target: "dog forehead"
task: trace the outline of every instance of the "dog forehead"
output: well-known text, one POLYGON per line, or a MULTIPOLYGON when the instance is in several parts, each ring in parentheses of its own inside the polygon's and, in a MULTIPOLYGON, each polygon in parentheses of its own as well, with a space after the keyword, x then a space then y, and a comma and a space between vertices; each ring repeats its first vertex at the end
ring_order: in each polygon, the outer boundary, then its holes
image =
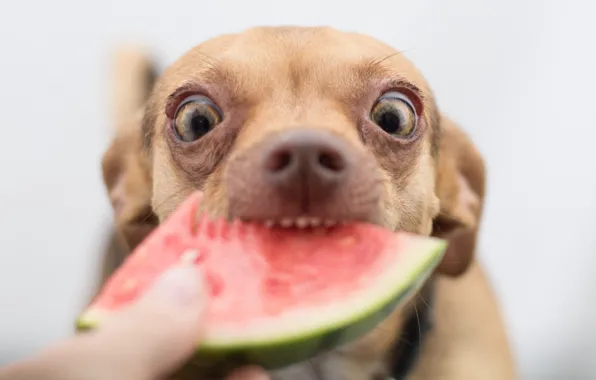
POLYGON ((414 65, 402 54, 390 46, 372 37, 356 33, 345 32, 328 27, 257 27, 235 34, 222 35, 206 41, 192 49, 180 58, 164 73, 168 84, 174 87, 178 84, 194 80, 201 81, 207 76, 215 71, 233 82, 235 90, 247 90, 254 89, 262 92, 268 86, 275 90, 305 86, 320 85, 333 86, 340 90, 342 86, 346 88, 362 85, 373 79, 384 78, 400 78, 405 79, 423 90, 427 88, 426 83, 414 65))
POLYGON ((395 49, 371 37, 361 34, 345 32, 328 27, 256 27, 234 35, 221 36, 203 43, 197 47, 210 55, 231 57, 252 58, 257 61, 279 61, 283 61, 301 58, 305 60, 319 60, 323 58, 335 57, 342 61, 357 61, 363 58, 371 58, 396 53, 395 49), (221 51, 222 43, 228 48, 221 51))

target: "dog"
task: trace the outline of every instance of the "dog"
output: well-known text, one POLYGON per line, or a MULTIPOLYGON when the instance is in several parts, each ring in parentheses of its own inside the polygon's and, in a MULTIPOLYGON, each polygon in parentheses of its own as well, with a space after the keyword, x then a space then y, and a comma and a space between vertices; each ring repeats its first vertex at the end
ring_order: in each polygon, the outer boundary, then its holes
MULTIPOLYGON (((158 75, 152 59, 131 49, 119 53, 116 67, 114 104, 116 131, 102 162, 103 177, 114 212, 114 237, 102 273, 101 284, 135 246, 193 191, 203 191, 201 211, 215 216, 267 223, 329 224, 353 220, 373 223, 391 230, 441 237, 450 242, 445 256, 419 295, 398 309, 368 335, 307 362, 272 372, 272 379, 370 380, 375 379, 507 380, 516 378, 515 366, 497 302, 475 253, 485 194, 485 162, 469 137, 438 108, 429 85, 415 66, 401 52, 369 36, 323 27, 256 27, 239 33, 217 36, 193 48, 158 75)), ((173 375, 175 380, 202 378, 199 370, 190 370, 173 375)))

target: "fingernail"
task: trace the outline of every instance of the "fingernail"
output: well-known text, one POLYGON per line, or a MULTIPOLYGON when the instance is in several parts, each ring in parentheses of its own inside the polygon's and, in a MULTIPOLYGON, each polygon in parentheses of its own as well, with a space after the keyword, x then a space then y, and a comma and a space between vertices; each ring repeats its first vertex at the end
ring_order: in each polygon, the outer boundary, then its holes
POLYGON ((243 368, 236 371, 227 378, 227 380, 270 380, 269 376, 262 368, 250 366, 250 367, 243 368))
POLYGON ((151 289, 147 296, 152 298, 155 297, 179 307, 192 307, 204 301, 204 289, 202 276, 198 268, 190 265, 182 265, 171 269, 164 273, 157 281, 151 289))

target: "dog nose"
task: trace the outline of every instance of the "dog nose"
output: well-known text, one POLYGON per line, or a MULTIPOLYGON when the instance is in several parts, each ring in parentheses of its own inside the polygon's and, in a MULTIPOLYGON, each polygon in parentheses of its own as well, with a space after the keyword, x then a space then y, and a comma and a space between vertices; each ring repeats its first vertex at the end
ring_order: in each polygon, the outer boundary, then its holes
POLYGON ((265 169, 270 181, 279 184, 289 184, 300 179, 305 176, 322 183, 336 182, 346 170, 346 148, 332 134, 316 131, 293 131, 282 135, 270 142, 270 146, 264 157, 265 169))
POLYGON ((248 220, 281 221, 306 216, 314 220, 336 221, 345 220, 372 220, 376 217, 380 196, 379 178, 375 158, 367 150, 359 148, 356 142, 323 129, 304 127, 297 127, 270 134, 258 142, 248 147, 232 158, 227 166, 226 177, 226 186, 230 216, 248 220))
POLYGON ((349 148, 342 140, 328 132, 315 130, 302 129, 282 133, 270 140, 264 150, 263 161, 266 178, 270 185, 288 190, 295 189, 307 190, 310 195, 315 197, 319 194, 330 190, 342 181, 349 169, 349 148))

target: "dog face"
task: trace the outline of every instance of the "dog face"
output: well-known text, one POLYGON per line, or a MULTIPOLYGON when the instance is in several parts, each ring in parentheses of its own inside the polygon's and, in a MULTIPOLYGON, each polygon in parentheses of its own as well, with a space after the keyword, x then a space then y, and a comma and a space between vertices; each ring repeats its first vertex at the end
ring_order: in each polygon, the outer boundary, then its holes
MULTIPOLYGON (((350 220, 368 221, 390 229, 449 238, 452 243, 438 272, 454 275, 462 273, 471 260, 484 192, 484 170, 481 158, 469 141, 454 124, 440 115, 428 85, 416 68, 399 52, 373 38, 326 28, 255 28, 236 35, 226 35, 208 41, 188 52, 167 69, 156 82, 142 115, 122 125, 103 162, 104 177, 115 209, 117 227, 132 249, 158 222, 167 217, 186 196, 197 189, 204 191, 202 211, 213 215, 287 226, 329 225, 350 220)), ((399 332, 401 310, 397 310, 376 332, 320 360, 320 370, 327 373, 326 378, 367 378, 383 371, 385 356, 399 332)))

